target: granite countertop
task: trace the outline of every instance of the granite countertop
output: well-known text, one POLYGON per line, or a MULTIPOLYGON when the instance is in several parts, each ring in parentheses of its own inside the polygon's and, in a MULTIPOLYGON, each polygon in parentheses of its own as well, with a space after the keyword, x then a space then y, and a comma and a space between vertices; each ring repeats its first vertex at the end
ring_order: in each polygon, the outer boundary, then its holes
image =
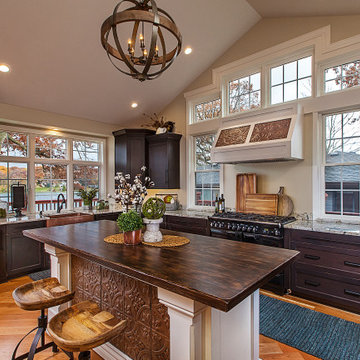
POLYGON ((206 219, 210 216, 212 216, 214 212, 212 211, 208 211, 192 210, 188 210, 184 209, 182 210, 170 211, 166 211, 165 215, 180 216, 185 217, 202 218, 206 219))
POLYGON ((18 218, 14 216, 8 216, 5 218, 0 218, 0 226, 3 225, 14 224, 27 222, 38 221, 46 220, 47 218, 38 214, 25 214, 25 216, 19 217, 18 218))
POLYGON ((288 229, 294 229, 311 231, 318 232, 339 234, 352 235, 356 236, 360 236, 360 224, 340 222, 341 221, 319 220, 312 221, 308 220, 297 220, 297 221, 287 224, 284 227, 288 229))

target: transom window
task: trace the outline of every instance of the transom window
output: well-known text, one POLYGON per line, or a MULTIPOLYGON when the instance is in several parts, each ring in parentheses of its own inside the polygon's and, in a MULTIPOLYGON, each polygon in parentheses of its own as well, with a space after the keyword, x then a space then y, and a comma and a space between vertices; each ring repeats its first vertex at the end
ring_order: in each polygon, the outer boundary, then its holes
POLYGON ((211 148, 215 138, 213 134, 198 136, 194 137, 195 145, 195 205, 200 206, 215 206, 215 201, 216 195, 220 195, 220 165, 215 163, 211 163, 210 154, 211 148))
POLYGON ((88 161, 98 161, 99 159, 99 143, 95 142, 83 141, 74 141, 73 144, 73 160, 88 161))
POLYGON ((326 93, 341 90, 352 87, 360 85, 360 60, 355 61, 332 67, 326 69, 324 73, 325 89, 324 89, 326 93))
POLYGON ((325 118, 325 213, 339 215, 360 216, 359 206, 360 190, 360 111, 354 111, 328 115, 325 118))
POLYGON ((234 113, 248 110, 258 108, 261 106, 261 72, 246 76, 239 79, 233 80, 229 82, 229 113, 234 113))
POLYGON ((310 97, 312 94, 312 56, 308 56, 276 67, 271 68, 270 74, 271 76, 270 82, 271 92, 271 104, 276 104, 303 98, 310 97))
POLYGON ((42 159, 67 159, 67 140, 63 138, 44 136, 35 136, 35 157, 42 159))
POLYGON ((207 120, 218 117, 221 115, 221 102, 220 98, 206 102, 203 102, 199 104, 195 105, 195 121, 197 122, 205 120, 207 120))
POLYGON ((1 143, 0 156, 27 157, 28 141, 28 136, 25 134, 14 132, 10 132, 0 131, 0 141, 1 143))

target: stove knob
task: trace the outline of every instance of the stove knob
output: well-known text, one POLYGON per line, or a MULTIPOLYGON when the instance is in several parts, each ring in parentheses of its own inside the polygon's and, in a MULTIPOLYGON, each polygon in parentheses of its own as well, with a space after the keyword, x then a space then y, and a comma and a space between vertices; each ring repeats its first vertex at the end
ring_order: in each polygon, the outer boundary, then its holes
POLYGON ((247 229, 248 232, 252 232, 253 230, 253 226, 251 225, 249 225, 247 229))
POLYGON ((236 226, 236 230, 239 231, 241 231, 242 228, 240 224, 237 224, 236 226))
POLYGON ((225 226, 225 224, 226 223, 223 222, 219 223, 219 227, 222 228, 226 227, 225 226))
POLYGON ((247 226, 245 225, 242 226, 242 231, 247 231, 247 226))
POLYGON ((210 227, 214 227, 214 222, 210 222, 210 227))
POLYGON ((237 230, 237 226, 234 222, 234 224, 232 224, 232 230, 235 231, 237 230))
POLYGON ((253 233, 256 233, 258 230, 258 226, 254 226, 252 230, 253 233))
POLYGON ((218 226, 218 223, 217 222, 213 222, 213 225, 211 225, 215 228, 219 227, 218 226))
POLYGON ((232 225, 233 224, 229 223, 227 225, 228 230, 231 230, 232 229, 232 225))
POLYGON ((276 228, 275 230, 274 228, 274 235, 276 236, 280 236, 280 230, 276 228))

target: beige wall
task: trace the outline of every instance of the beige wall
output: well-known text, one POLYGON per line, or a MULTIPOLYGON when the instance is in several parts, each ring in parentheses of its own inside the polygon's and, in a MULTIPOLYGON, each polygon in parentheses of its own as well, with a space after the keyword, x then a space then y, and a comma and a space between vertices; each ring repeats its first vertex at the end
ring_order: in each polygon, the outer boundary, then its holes
MULTIPOLYGON (((331 24, 331 42, 338 41, 360 33, 358 26, 360 15, 352 16, 280 18, 262 19, 218 59, 214 62, 212 66, 204 72, 186 88, 184 92, 196 89, 212 83, 211 73, 213 69, 296 37, 331 24)), ((312 173, 311 169, 312 163, 312 114, 308 114, 305 119, 305 132, 304 141, 305 157, 304 161, 237 165, 224 165, 224 195, 227 201, 227 206, 235 208, 235 188, 236 174, 244 172, 254 172, 258 174, 258 192, 269 193, 274 193, 278 191, 279 186, 284 186, 287 194, 293 199, 296 213, 312 212, 312 173)), ((176 119, 178 125, 186 122, 185 105, 185 100, 179 95, 163 112, 170 119, 176 119)), ((182 184, 186 184, 186 174, 182 172, 182 184)), ((193 55, 196 62, 196 48, 193 55)))

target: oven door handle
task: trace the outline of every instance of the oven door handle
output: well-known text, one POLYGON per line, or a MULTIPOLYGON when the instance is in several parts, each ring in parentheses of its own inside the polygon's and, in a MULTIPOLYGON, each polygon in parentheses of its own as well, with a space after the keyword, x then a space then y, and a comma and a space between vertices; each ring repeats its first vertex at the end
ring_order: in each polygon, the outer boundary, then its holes
POLYGON ((243 237, 246 238, 250 238, 256 240, 258 240, 260 236, 261 235, 256 234, 252 234, 246 233, 243 232, 243 237))

